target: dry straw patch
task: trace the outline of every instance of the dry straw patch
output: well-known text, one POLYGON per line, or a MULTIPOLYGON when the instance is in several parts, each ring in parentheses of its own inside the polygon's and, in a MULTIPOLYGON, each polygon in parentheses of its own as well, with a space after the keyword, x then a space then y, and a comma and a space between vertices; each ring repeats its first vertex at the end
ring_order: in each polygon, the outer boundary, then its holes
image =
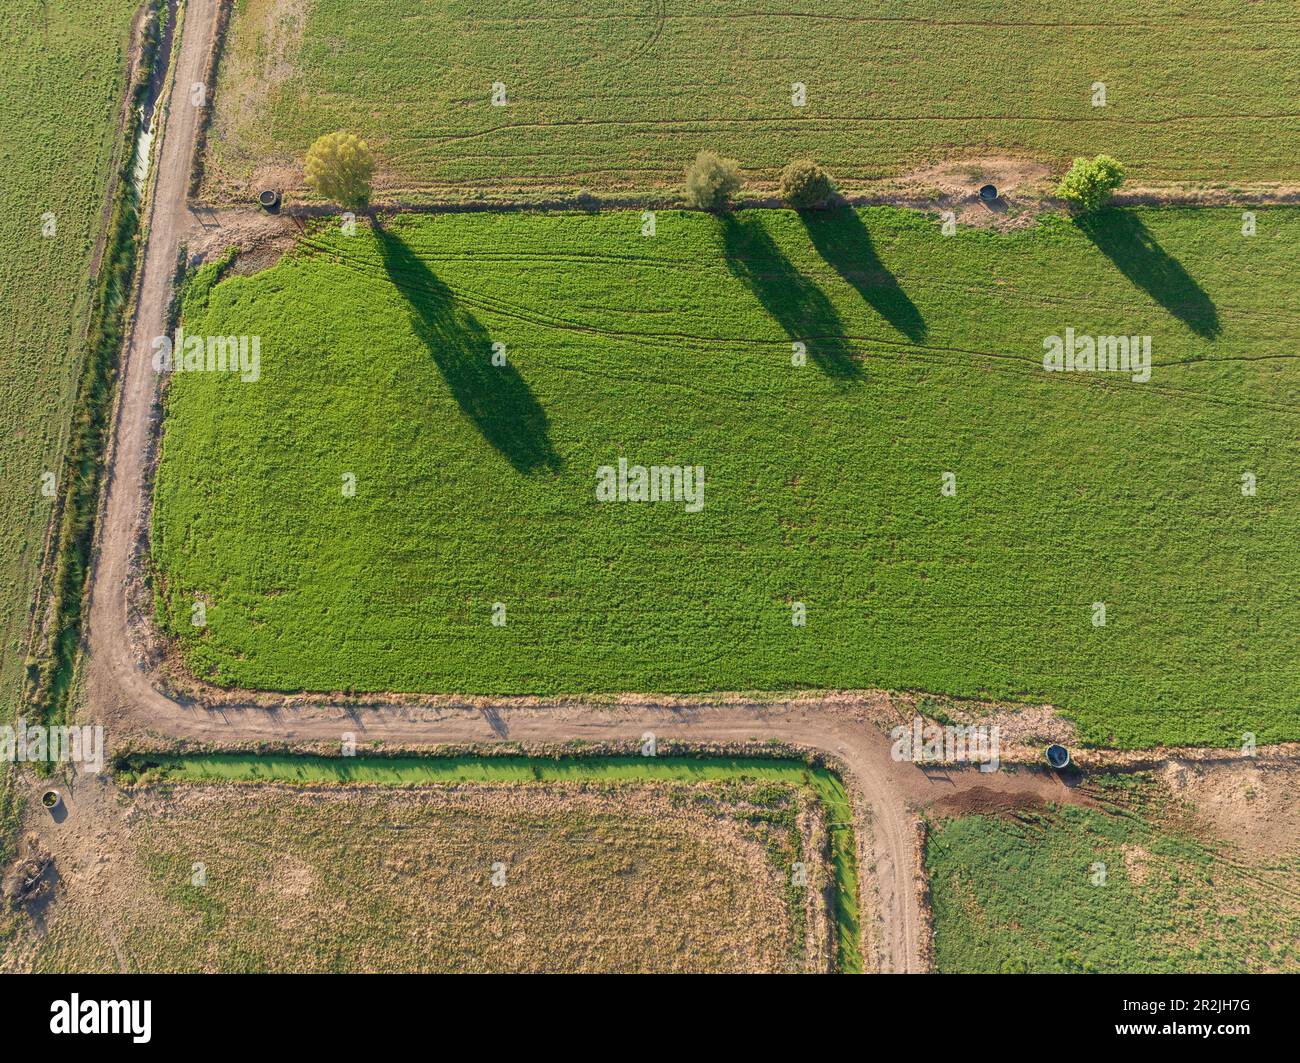
MULTIPOLYGON (((701 784, 471 784, 431 787, 302 787, 275 785, 182 785, 138 791, 129 858, 157 901, 148 912, 134 905, 109 919, 131 968, 170 971, 771 971, 826 970, 834 951, 827 900, 826 829, 817 803, 792 787, 729 782, 701 784), (809 889, 792 892, 785 870, 795 858, 808 862, 809 889), (505 886, 492 885, 494 865, 504 865, 505 886), (207 883, 191 884, 199 863, 207 883)), ((64 897, 51 913, 50 945, 58 954, 32 963, 77 969, 115 966, 92 906, 64 897)))
MULTIPOLYGON (((222 103, 214 115, 213 139, 226 144, 237 129, 247 140, 247 151, 235 153, 235 161, 261 167, 252 184, 264 183, 269 187, 298 183, 301 171, 286 164, 278 169, 264 165, 269 157, 279 157, 272 141, 258 142, 255 132, 261 124, 257 115, 266 106, 268 97, 286 90, 298 72, 298 62, 311 0, 250 0, 239 12, 240 33, 232 33, 226 43, 216 94, 222 103)), ((218 161, 209 157, 207 165, 218 165, 213 177, 220 178, 218 161)))

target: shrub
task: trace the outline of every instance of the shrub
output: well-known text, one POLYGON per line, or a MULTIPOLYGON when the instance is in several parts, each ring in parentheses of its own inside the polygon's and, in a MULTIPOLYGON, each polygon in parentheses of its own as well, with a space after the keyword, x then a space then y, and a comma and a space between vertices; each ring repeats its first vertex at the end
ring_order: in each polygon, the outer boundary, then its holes
POLYGON ((785 167, 779 178, 779 193, 782 200, 795 209, 808 209, 823 206, 831 196, 833 188, 830 178, 821 166, 809 160, 794 160, 785 167))
POLYGON ((701 150, 686 171, 685 193, 689 205, 706 210, 720 210, 725 208, 743 183, 737 160, 725 158, 710 150, 701 150))
POLYGON ((316 140, 308 151, 305 161, 305 175, 307 186, 322 197, 349 209, 363 206, 368 202, 370 194, 370 181, 374 167, 373 156, 365 141, 351 133, 337 132, 323 135, 316 140))
POLYGON ((1123 181, 1125 174, 1123 165, 1115 159, 1106 155, 1098 155, 1093 159, 1075 158, 1072 167, 1061 182, 1057 194, 1063 199, 1073 204, 1085 213, 1094 211, 1104 205, 1123 181))

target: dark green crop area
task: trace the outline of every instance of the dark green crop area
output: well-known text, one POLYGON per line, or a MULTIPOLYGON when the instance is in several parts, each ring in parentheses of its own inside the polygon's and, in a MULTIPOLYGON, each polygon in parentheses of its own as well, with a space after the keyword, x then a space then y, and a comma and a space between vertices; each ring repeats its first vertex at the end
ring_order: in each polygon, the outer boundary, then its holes
POLYGON ((216 124, 207 157, 208 194, 246 198, 261 179, 298 166, 307 147, 322 132, 342 127, 368 136, 383 161, 383 185, 403 197, 631 192, 679 188, 685 164, 706 146, 741 159, 753 181, 769 182, 791 157, 815 157, 849 185, 895 175, 945 156, 1014 153, 1062 165, 1075 155, 1106 151, 1125 160, 1135 181, 1223 182, 1292 181, 1300 128, 1300 21, 1292 4, 1243 0, 1097 0, 1083 8, 1043 0, 1012 0, 987 8, 962 8, 941 0, 810 0, 796 6, 782 0, 605 0, 503 0, 488 6, 468 0, 240 0, 234 15, 215 100, 216 124), (1093 106, 1095 82, 1106 86, 1105 107, 1093 106), (793 105, 795 84, 805 85, 805 105, 793 105), (504 86, 504 105, 491 103, 495 84, 504 86))
POLYGON ((929 836, 926 861, 931 881, 936 970, 947 973, 1064 972, 1137 973, 1300 972, 1300 894, 1294 889, 1300 862, 1295 850, 1264 855, 1245 853, 1188 823, 1170 823, 1167 794, 1104 778, 1094 784, 1101 794, 1098 808, 1047 808, 1000 817, 973 815, 942 823, 929 836))
POLYGON ((1015 235, 965 230, 946 238, 933 218, 886 209, 806 215, 769 210, 726 217, 661 211, 654 238, 642 237, 640 213, 461 215, 401 218, 347 237, 325 222, 273 269, 212 284, 211 268, 190 287, 184 325, 191 333, 260 337, 260 379, 194 371, 171 381, 153 526, 161 621, 201 678, 244 688, 503 694, 890 687, 1055 703, 1078 719, 1088 740, 1132 745, 1300 739, 1295 632, 1300 623, 1299 374, 1295 358, 1300 305, 1294 274, 1300 210, 1260 210, 1256 237, 1242 236, 1239 210, 1106 211, 1086 229, 1056 216, 1015 235), (1154 365, 1146 384, 1121 374, 1045 373, 1042 341, 1069 328, 1080 334, 1150 334, 1154 365), (705 502, 597 502, 599 466, 702 465, 705 502), (807 344, 807 364, 792 365, 794 344, 807 344))

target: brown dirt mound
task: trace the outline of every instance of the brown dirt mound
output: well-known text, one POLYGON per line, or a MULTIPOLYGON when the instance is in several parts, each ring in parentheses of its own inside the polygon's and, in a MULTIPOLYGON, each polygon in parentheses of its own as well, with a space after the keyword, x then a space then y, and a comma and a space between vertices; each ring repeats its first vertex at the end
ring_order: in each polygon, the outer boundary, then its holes
POLYGON ((1020 812, 1038 810, 1047 807, 1044 799, 1037 794, 1026 792, 1007 792, 994 790, 987 787, 977 786, 945 796, 932 804, 929 809, 934 815, 946 818, 975 814, 1010 816, 1020 812))

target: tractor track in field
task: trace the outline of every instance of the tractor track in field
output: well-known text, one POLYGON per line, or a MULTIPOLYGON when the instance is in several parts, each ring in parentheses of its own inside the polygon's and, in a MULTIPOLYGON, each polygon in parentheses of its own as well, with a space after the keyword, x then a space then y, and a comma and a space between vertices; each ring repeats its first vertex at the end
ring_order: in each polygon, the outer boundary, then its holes
MULTIPOLYGON (((944 18, 929 16, 862 15, 801 11, 729 11, 724 14, 683 12, 666 13, 664 3, 656 3, 659 21, 734 21, 744 19, 769 20, 787 18, 806 22, 831 22, 845 24, 911 25, 926 29, 951 27, 988 28, 997 31, 1008 29, 1047 29, 1051 30, 1114 29, 1169 30, 1188 24, 1210 25, 1225 29, 1283 27, 1290 28, 1295 22, 1287 19, 1250 19, 1246 21, 1188 14, 1169 20, 1095 21, 1073 20, 1001 20, 991 15, 987 18, 944 18)), ((485 19, 483 23, 507 26, 526 25, 532 23, 554 23, 577 24, 599 22, 641 22, 646 17, 617 13, 611 14, 520 15, 500 20, 485 19)))
POLYGON ((1204 114, 1200 115, 1169 115, 1152 118, 1082 116, 1078 115, 1005 115, 981 114, 949 115, 938 114, 811 116, 807 117, 761 116, 682 118, 620 118, 547 120, 506 122, 486 128, 461 132, 412 136, 411 140, 426 140, 442 145, 489 139, 503 133, 574 128, 656 128, 672 131, 702 127, 712 130, 732 127, 805 130, 809 127, 837 128, 848 125, 878 125, 954 123, 963 125, 994 122, 1073 125, 1106 124, 1140 127, 1157 127, 1182 123, 1293 121, 1300 117, 1298 112, 1204 114))
MULTIPOLYGON (((472 292, 460 286, 443 282, 443 286, 464 306, 553 330, 602 336, 643 345, 680 341, 701 345, 728 346, 787 345, 788 340, 711 336, 680 332, 650 332, 612 329, 546 314, 524 304, 472 292)), ((960 366, 961 361, 989 363, 980 368, 1023 375, 1039 375, 1040 356, 901 340, 884 336, 841 333, 830 335, 806 333, 800 335, 805 341, 872 345, 884 349, 873 353, 886 356, 896 351, 900 357, 941 366, 960 366)), ((427 286, 389 276, 380 262, 342 253, 336 248, 303 237, 298 247, 369 279, 378 279, 406 290, 432 294, 427 286)), ((1147 392, 1165 397, 1210 403, 1237 409, 1253 409, 1295 414, 1300 412, 1300 404, 1264 399, 1239 399, 1168 385, 1147 383, 1147 392)), ((1300 355, 1280 352, 1274 355, 1202 358, 1198 356, 1152 363, 1154 368, 1214 365, 1237 361, 1293 360, 1300 355)), ((1105 387, 1104 382, 1058 373, 1049 386, 1068 387, 1105 387)))
MULTIPOLYGON (((161 122, 137 300, 122 358, 98 524, 82 675, 82 717, 105 724, 111 747, 135 739, 209 748, 321 747, 352 731, 360 742, 410 749, 509 742, 524 748, 586 741, 603 745, 635 743, 649 730, 662 742, 693 746, 775 741, 830 757, 841 767, 854 798, 864 890, 862 901, 865 953, 881 971, 912 972, 928 967, 928 918, 922 898, 922 859, 917 810, 943 797, 977 788, 1059 802, 1089 802, 1091 798, 1055 774, 1034 770, 992 773, 923 767, 895 759, 881 720, 888 712, 888 695, 870 692, 761 701, 730 698, 695 700, 629 696, 607 701, 508 699, 248 695, 197 686, 189 694, 166 691, 156 666, 146 662, 136 636, 150 625, 147 590, 141 599, 140 573, 147 559, 151 490, 161 416, 159 379, 152 366, 152 340, 166 332, 177 261, 186 242, 225 224, 209 209, 187 200, 191 165, 203 111, 188 104, 183 90, 159 101, 161 122)), ((188 0, 172 84, 185 87, 203 81, 216 36, 221 0, 188 0)))

